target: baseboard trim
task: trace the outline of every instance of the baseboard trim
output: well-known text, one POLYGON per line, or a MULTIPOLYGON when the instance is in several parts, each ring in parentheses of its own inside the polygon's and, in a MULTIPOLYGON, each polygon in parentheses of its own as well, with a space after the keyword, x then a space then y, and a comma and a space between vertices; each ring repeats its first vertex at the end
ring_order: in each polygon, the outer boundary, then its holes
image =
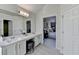
POLYGON ((35 48, 39 46, 40 45, 42 44, 40 42, 38 45, 33 48, 35 48))
POLYGON ((61 51, 58 47, 57 49, 56 47, 57 51, 58 49, 62 56, 63 55, 64 55, 62 51, 61 53, 61 51))

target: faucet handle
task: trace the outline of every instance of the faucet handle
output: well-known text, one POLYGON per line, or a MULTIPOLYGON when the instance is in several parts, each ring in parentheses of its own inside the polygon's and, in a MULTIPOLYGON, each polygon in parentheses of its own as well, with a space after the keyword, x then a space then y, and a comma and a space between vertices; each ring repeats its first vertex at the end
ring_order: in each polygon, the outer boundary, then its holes
POLYGON ((3 41, 3 39, 1 35, 0 37, 0 41, 3 41))

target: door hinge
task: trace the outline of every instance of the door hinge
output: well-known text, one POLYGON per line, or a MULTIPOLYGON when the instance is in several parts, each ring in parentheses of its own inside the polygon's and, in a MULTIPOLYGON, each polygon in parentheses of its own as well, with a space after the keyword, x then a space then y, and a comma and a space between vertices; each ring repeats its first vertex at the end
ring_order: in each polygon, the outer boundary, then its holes
POLYGON ((64 34, 64 31, 61 32, 64 34))
POLYGON ((62 15, 62 20, 64 17, 64 15, 62 15))

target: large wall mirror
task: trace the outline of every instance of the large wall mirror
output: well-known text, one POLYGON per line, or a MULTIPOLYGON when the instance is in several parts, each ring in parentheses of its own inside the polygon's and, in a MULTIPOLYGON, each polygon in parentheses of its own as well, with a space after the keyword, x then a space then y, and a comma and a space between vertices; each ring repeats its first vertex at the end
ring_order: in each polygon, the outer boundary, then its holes
POLYGON ((3 36, 12 36, 13 35, 13 31, 12 22, 11 20, 3 20, 3 34, 4 32, 3 36))
POLYGON ((31 21, 26 21, 26 24, 27 28, 26 26, 27 30, 27 33, 31 33, 31 21))

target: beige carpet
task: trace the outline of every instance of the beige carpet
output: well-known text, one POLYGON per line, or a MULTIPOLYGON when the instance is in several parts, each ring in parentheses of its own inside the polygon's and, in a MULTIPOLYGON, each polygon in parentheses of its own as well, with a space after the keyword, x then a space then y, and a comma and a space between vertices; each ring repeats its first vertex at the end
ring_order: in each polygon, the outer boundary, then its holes
POLYGON ((63 55, 58 51, 60 50, 55 49, 51 49, 44 45, 38 45, 40 46, 36 47, 34 52, 28 55, 63 55))

